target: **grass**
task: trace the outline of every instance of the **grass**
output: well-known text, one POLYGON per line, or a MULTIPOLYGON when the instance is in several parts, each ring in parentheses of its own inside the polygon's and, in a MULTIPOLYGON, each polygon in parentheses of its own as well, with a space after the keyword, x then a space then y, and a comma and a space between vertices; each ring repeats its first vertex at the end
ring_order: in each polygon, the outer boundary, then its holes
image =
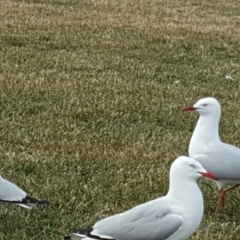
MULTIPOLYGON (((67 229, 74 226, 88 226, 100 219, 109 215, 126 210, 138 204, 165 194, 168 189, 168 170, 173 160, 178 156, 187 154, 188 143, 198 117, 197 114, 184 114, 181 109, 186 105, 195 103, 201 97, 214 96, 222 103, 223 115, 221 123, 221 135, 223 140, 239 146, 240 142, 239 136, 240 122, 239 118, 240 33, 239 4, 237 0, 170 1, 158 0, 91 0, 2 0, 0 4, 0 123, 0 154, 1 160, 0 171, 3 176, 27 190, 30 195, 51 201, 51 206, 30 211, 17 207, 1 205, 0 239, 33 239, 44 240, 59 239, 67 234, 67 229), (233 80, 225 79, 228 74, 233 80)), ((240 193, 236 190, 228 195, 228 203, 218 218, 213 215, 218 196, 215 186, 205 181, 200 182, 205 198, 205 214, 202 224, 190 240, 207 239, 240 239, 239 235, 240 193)))

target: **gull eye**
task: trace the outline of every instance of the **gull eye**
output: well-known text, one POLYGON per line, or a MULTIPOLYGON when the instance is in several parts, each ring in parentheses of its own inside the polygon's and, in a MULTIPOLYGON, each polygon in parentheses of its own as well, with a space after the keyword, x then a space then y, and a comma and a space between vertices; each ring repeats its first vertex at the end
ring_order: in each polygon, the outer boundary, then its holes
POLYGON ((193 164, 188 165, 192 168, 195 168, 195 165, 193 164))
POLYGON ((203 104, 204 107, 207 107, 209 105, 207 104, 203 104))

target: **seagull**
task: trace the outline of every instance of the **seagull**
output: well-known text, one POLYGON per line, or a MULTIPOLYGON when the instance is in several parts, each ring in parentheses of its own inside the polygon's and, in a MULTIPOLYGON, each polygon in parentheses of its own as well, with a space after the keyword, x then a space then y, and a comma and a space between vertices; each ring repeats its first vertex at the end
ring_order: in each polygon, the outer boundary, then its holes
POLYGON ((220 104, 216 99, 211 97, 200 99, 200 100, 192 106, 183 108, 183 111, 197 111, 200 116, 190 141, 190 144, 188 149, 189 157, 193 158, 202 164, 203 167, 208 171, 212 171, 217 175, 218 180, 213 181, 216 183, 219 190, 219 198, 215 213, 218 214, 221 208, 225 205, 226 201, 226 193, 234 189, 240 185, 240 149, 232 145, 222 142, 219 136, 219 123, 221 115, 221 108, 220 104), (225 189, 228 185, 232 186, 226 189, 225 189))
POLYGON ((49 202, 47 201, 38 199, 28 196, 26 192, 13 183, 5 179, 0 175, 0 202, 2 202, 14 204, 21 206, 28 209, 32 209, 34 206, 38 205, 42 205, 49 204, 49 202))
POLYGON ((74 239, 93 240, 95 239, 106 240, 185 240, 194 233, 200 224, 202 219, 204 210, 202 193, 197 184, 197 180, 201 177, 216 179, 216 176, 212 173, 206 171, 199 162, 189 157, 181 156, 174 161, 171 166, 169 175, 170 179, 170 185, 168 193, 164 196, 137 206, 125 212, 108 217, 96 222, 92 228, 82 229, 74 229, 70 230, 72 236, 65 237, 64 239, 74 239))

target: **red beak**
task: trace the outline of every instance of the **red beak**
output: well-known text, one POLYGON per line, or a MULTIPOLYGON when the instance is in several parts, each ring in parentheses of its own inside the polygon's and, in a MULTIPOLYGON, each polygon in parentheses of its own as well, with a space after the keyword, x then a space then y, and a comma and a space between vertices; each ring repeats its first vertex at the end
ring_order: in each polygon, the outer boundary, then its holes
POLYGON ((214 174, 210 172, 207 172, 205 173, 200 172, 198 173, 202 174, 203 177, 214 180, 218 180, 217 176, 214 174))
POLYGON ((192 106, 188 106, 184 108, 183 107, 183 111, 195 111, 197 109, 192 106))

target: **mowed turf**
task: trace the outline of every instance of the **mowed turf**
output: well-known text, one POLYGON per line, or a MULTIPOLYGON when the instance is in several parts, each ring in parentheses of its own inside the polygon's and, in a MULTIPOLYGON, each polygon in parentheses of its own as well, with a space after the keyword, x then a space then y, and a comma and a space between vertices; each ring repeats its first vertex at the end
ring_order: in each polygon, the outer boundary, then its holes
MULTIPOLYGON (((168 174, 170 165, 177 156, 186 155, 190 138, 198 117, 197 113, 182 113, 182 107, 194 103, 201 97, 214 96, 221 102, 223 110, 220 132, 223 140, 236 145, 240 145, 240 87, 239 83, 240 71, 240 13, 238 0, 188 0, 126 0, 122 1, 118 0, 2 0, 0 4, 0 120, 0 173, 26 190, 30 195, 51 201, 51 206, 38 208, 28 211, 22 208, 1 204, 0 209, 0 239, 17 239, 56 240, 67 234, 69 228, 75 226, 87 227, 102 218, 128 209, 138 204, 166 194, 168 187, 168 174)), ((200 185, 203 191, 205 200, 205 215, 199 230, 189 239, 193 240, 212 239, 239 239, 240 198, 239 189, 228 194, 227 204, 217 219, 214 215, 218 194, 216 187, 209 181, 201 181, 200 185)))

